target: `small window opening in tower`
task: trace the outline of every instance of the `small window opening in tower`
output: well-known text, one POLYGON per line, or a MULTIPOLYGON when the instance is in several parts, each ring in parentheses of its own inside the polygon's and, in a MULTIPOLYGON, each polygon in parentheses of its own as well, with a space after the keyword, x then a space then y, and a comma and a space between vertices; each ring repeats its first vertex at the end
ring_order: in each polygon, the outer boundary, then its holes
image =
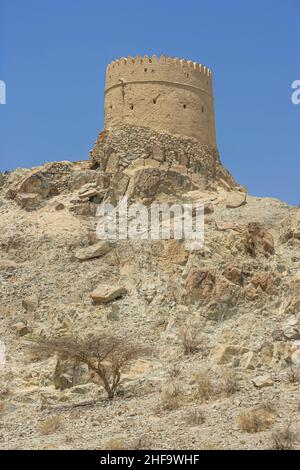
POLYGON ((130 106, 131 111, 132 110, 134 109, 134 105, 132 103, 130 106))
POLYGON ((187 107, 186 103, 185 105, 184 103, 183 108, 186 109, 187 107))
POLYGON ((189 78, 189 73, 188 74, 187 72, 186 77, 189 78))
POLYGON ((157 100, 155 99, 153 99, 153 104, 156 104, 157 100))
POLYGON ((146 68, 145 67, 144 72, 147 72, 148 69, 146 68))
POLYGON ((113 108, 113 106, 111 104, 110 107, 111 111, 113 108))
POLYGON ((202 113, 204 113, 204 106, 202 106, 202 113))

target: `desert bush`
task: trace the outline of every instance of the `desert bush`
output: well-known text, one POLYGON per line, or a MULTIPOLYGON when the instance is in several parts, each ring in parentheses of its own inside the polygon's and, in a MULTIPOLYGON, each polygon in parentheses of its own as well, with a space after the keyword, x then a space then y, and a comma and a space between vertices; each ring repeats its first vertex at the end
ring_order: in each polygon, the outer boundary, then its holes
POLYGON ((174 383, 176 382, 172 382, 163 387, 161 394, 161 400, 163 409, 166 410, 170 411, 179 408, 181 402, 182 396, 182 391, 179 385, 180 384, 174 383))
POLYGON ((182 344, 184 352, 185 355, 189 355, 195 353, 199 348, 199 341, 197 331, 187 327, 182 327, 179 333, 179 338, 182 344))
POLYGON ((210 378, 209 373, 208 371, 201 371, 194 374, 194 375, 196 382, 197 387, 196 396, 202 400, 202 401, 206 401, 210 399, 217 394, 217 390, 215 385, 210 378))
POLYGON ((300 366, 296 367, 290 367, 288 375, 288 379, 290 383, 300 383, 300 366))
POLYGON ((275 431, 272 436, 272 443, 273 441, 272 449, 277 450, 293 450, 297 441, 297 437, 296 433, 292 432, 291 428, 291 424, 288 424, 284 429, 275 431))
POLYGON ((169 374, 170 378, 175 378, 179 377, 181 373, 181 369, 180 369, 179 365, 175 364, 171 366, 168 371, 168 376, 169 374))
POLYGON ((68 444, 74 443, 73 442, 74 440, 72 436, 70 435, 66 435, 65 438, 65 443, 68 444))
POLYGON ((239 391, 239 380, 236 374, 232 371, 226 371, 223 381, 223 389, 226 396, 230 396, 234 394, 238 391, 239 391))
POLYGON ((239 426, 241 430, 250 433, 254 433, 258 432, 263 431, 270 428, 270 427, 274 422, 275 418, 273 414, 267 411, 262 408, 255 408, 244 412, 239 415, 239 426))
POLYGON ((59 416, 55 416, 41 422, 40 425, 40 431, 42 435, 48 435, 53 433, 62 428, 62 418, 59 416))
POLYGON ((146 348, 122 338, 110 336, 101 336, 97 337, 84 338, 70 337, 61 337, 49 339, 44 338, 33 341, 31 339, 31 351, 48 352, 48 354, 58 353, 64 359, 68 358, 86 364, 91 372, 97 377, 104 388, 110 401, 114 398, 121 381, 121 375, 123 370, 132 360, 136 359, 146 352, 146 348))
POLYGON ((105 443, 104 450, 123 450, 125 449, 125 445, 123 440, 116 438, 111 438, 105 443))
POLYGON ((262 401, 260 406, 263 410, 267 412, 275 415, 276 413, 276 407, 275 403, 271 402, 272 401, 268 401, 264 400, 266 401, 262 401))
POLYGON ((189 412, 188 412, 186 416, 186 423, 189 425, 193 426, 197 426, 203 424, 205 421, 205 417, 202 411, 200 410, 193 410, 189 412))

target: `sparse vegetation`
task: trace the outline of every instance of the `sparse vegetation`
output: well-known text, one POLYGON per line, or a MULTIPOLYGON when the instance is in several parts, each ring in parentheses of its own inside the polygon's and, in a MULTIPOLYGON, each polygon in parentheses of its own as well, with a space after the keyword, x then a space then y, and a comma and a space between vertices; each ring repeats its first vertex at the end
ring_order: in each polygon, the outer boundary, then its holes
POLYGON ((65 443, 68 444, 74 443, 73 442, 74 440, 72 436, 70 435, 66 435, 65 439, 65 443))
POLYGON ((187 327, 182 327, 179 333, 179 337, 183 347, 185 355, 189 355, 195 353, 199 348, 199 340, 198 336, 197 331, 187 327))
POLYGON ((96 337, 83 339, 72 337, 61 337, 50 339, 42 339, 32 342, 31 347, 31 351, 48 352, 48 354, 56 353, 65 358, 73 359, 79 362, 86 364, 99 380, 103 386, 110 401, 114 398, 120 384, 122 371, 132 360, 136 359, 146 352, 145 348, 123 338, 109 336, 96 337))
POLYGON ((168 371, 168 376, 169 374, 170 378, 176 378, 181 375, 181 370, 179 366, 180 365, 175 364, 171 366, 168 371))
POLYGON ((275 431, 272 436, 272 443, 273 441, 272 449, 277 450, 293 450, 297 441, 297 435, 291 429, 291 424, 288 424, 284 429, 275 431))
POLYGON ((300 383, 300 367, 290 367, 289 373, 288 375, 288 379, 290 383, 300 383))
POLYGON ((173 382, 164 387, 161 394, 161 398, 163 409, 169 411, 177 409, 180 405, 180 404, 182 397, 182 392, 178 384, 173 382))
POLYGON ((275 415, 276 413, 276 407, 275 403, 274 403, 270 401, 262 401, 261 406, 261 408, 267 412, 275 415))
POLYGON ((42 435, 48 435, 53 433, 61 429, 62 427, 62 418, 59 416, 55 416, 41 422, 40 425, 40 431, 42 435))
POLYGON ((239 415, 239 426, 242 431, 250 433, 254 433, 262 431, 269 429, 274 422, 275 419, 274 414, 269 412, 262 408, 255 408, 244 412, 239 415))
POLYGON ((202 411, 200 410, 191 410, 186 416, 186 423, 191 426, 198 426, 204 423, 205 421, 205 417, 202 411))
POLYGON ((197 386, 196 396, 200 398, 203 401, 207 401, 217 394, 217 391, 215 385, 210 378, 209 373, 208 371, 201 371, 194 374, 197 386))
POLYGON ((105 443, 104 451, 105 450, 123 450, 125 449, 125 445, 123 440, 117 438, 113 438, 109 440, 105 443))
POLYGON ((239 391, 239 380, 236 374, 232 371, 229 371, 225 373, 223 385, 224 392, 226 396, 230 396, 234 394, 238 391, 239 391))

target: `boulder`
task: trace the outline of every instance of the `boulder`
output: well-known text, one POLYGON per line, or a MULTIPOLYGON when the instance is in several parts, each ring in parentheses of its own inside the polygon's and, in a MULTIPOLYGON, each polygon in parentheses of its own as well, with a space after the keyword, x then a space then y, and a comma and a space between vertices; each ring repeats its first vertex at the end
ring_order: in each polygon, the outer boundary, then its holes
POLYGON ((41 200, 41 196, 39 194, 35 193, 21 193, 17 194, 16 199, 17 203, 24 209, 30 210, 31 209, 35 208, 40 201, 41 200))
POLYGON ((21 337, 26 335, 32 331, 27 325, 27 324, 23 322, 19 322, 14 325, 14 328, 18 337, 21 337))
POLYGON ((265 374, 267 375, 258 376, 253 379, 253 384, 258 388, 262 388, 270 386, 272 386, 274 382, 273 381, 272 376, 271 378, 270 374, 265 374))
POLYGON ((119 286, 103 285, 105 284, 98 286, 91 294, 91 296, 94 302, 99 303, 103 303, 105 304, 122 296, 127 293, 127 290, 123 287, 119 286))
POLYGON ((215 347, 212 353, 212 359, 215 363, 220 364, 222 364, 231 363, 235 358, 240 357, 249 352, 248 348, 237 345, 230 345, 226 344, 228 345, 219 345, 215 347))
POLYGON ((58 358, 56 364, 53 376, 53 381, 56 389, 64 390, 71 387, 79 385, 83 385, 91 381, 91 375, 88 369, 88 366, 84 364, 80 364, 73 360, 65 360, 58 358))
POLYGON ((298 341, 294 341, 291 348, 291 361, 293 365, 298 366, 300 365, 300 340, 296 340, 298 341))
POLYGON ((87 247, 80 250, 76 252, 75 256, 78 260, 83 261, 103 256, 111 250, 111 245, 108 241, 103 241, 87 247))
POLYGON ((286 322, 283 327, 283 333, 286 338, 290 340, 296 340, 300 339, 300 312, 294 316, 290 317, 286 322))
POLYGON ((35 311, 38 307, 39 305, 39 301, 38 297, 33 295, 34 296, 27 297, 22 300, 22 305, 25 310, 27 313, 31 313, 35 311))
POLYGON ((253 352, 251 350, 243 355, 240 361, 240 366, 244 369, 249 370, 253 370, 256 368, 257 362, 257 361, 253 352))
POLYGON ((225 275, 226 279, 233 283, 237 285, 242 285, 243 281, 242 272, 239 268, 233 265, 229 264, 225 267, 224 273, 224 277, 225 275))
POLYGON ((247 195, 239 192, 235 192, 233 193, 229 193, 229 194, 226 200, 226 208, 232 208, 230 209, 238 208, 246 204, 247 202, 247 195))
POLYGON ((55 210, 60 211, 60 210, 64 210, 65 209, 65 205, 63 203, 59 203, 55 206, 55 210))
POLYGON ((275 251, 274 246, 274 240, 272 234, 262 225, 258 223, 249 223, 246 228, 245 232, 245 236, 243 240, 244 245, 247 253, 254 257, 260 254, 274 254, 275 251))
POLYGON ((14 261, 6 259, 1 259, 0 262, 0 271, 5 271, 7 269, 13 269, 17 268, 17 264, 14 261))
POLYGON ((99 193, 96 188, 92 188, 82 193, 79 193, 79 198, 82 199, 86 199, 86 197, 89 201, 89 199, 99 195, 99 193))
POLYGON ((291 360, 293 365, 298 366, 300 365, 300 349, 299 349, 295 351, 294 351, 291 356, 291 360))

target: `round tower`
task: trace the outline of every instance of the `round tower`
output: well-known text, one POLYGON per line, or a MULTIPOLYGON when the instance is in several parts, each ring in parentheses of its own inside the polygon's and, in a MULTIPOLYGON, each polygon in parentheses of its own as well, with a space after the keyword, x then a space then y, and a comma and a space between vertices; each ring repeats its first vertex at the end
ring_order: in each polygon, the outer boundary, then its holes
POLYGON ((205 145, 216 147, 214 112, 214 102, 212 88, 212 74, 208 68, 195 62, 162 56, 159 58, 155 55, 151 57, 145 56, 122 58, 111 63, 107 68, 105 98, 105 130, 110 130, 126 124, 136 126, 146 127, 158 132, 170 134, 177 136, 193 138, 205 145))

